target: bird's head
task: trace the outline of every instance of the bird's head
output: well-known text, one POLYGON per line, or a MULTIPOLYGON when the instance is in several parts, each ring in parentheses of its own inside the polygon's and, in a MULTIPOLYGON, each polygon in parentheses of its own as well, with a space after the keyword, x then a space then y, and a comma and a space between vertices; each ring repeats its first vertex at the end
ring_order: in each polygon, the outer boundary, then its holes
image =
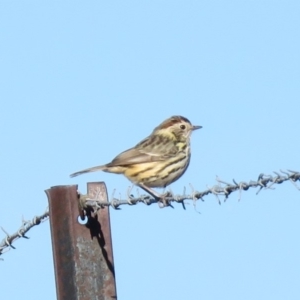
POLYGON ((186 118, 182 116, 172 116, 164 121, 158 126, 154 129, 153 134, 156 134, 168 136, 173 139, 175 140, 176 139, 181 140, 188 139, 193 131, 202 128, 202 126, 194 125, 192 125, 190 121, 186 118))

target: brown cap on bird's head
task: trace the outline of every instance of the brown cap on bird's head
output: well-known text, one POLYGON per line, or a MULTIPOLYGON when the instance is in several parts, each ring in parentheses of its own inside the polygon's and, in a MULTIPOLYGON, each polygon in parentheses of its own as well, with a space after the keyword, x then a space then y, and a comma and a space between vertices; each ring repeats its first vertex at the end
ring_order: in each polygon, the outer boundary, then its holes
POLYGON ((192 125, 190 121, 186 118, 182 116, 172 116, 164 121, 158 126, 154 129, 154 131, 162 129, 165 129, 170 127, 176 124, 183 123, 188 123, 192 128, 192 130, 194 130, 202 128, 202 126, 194 125, 192 125))

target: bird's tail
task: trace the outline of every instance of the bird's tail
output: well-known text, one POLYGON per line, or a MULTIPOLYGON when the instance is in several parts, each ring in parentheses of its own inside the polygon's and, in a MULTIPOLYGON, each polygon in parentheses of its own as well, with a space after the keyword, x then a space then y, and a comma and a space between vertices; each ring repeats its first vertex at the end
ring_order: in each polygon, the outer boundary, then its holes
POLYGON ((76 177, 76 176, 91 172, 99 171, 105 169, 106 167, 106 165, 101 165, 103 166, 98 166, 82 170, 71 174, 70 177, 76 177))

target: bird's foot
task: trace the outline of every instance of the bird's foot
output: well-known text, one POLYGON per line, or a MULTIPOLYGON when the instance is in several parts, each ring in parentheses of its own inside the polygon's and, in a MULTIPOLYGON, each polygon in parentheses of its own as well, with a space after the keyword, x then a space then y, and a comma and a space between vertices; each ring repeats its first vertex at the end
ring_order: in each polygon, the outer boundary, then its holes
POLYGON ((163 208, 169 206, 173 208, 174 208, 172 204, 171 203, 170 199, 166 199, 174 196, 173 195, 171 192, 167 192, 163 194, 158 197, 157 198, 159 202, 158 203, 160 208, 163 208))

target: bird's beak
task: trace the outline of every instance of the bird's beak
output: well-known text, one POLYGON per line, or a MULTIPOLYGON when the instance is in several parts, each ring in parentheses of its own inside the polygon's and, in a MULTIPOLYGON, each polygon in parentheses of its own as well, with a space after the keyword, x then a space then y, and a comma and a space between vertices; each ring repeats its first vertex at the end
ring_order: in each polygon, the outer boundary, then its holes
POLYGON ((203 128, 201 127, 203 126, 194 125, 192 128, 193 131, 199 129, 203 128))

